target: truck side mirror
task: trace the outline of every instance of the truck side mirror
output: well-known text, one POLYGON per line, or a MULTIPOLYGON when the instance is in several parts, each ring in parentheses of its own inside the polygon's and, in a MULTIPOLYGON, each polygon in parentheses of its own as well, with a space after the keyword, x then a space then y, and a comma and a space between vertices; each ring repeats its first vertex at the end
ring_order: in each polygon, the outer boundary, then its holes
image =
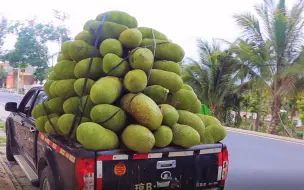
POLYGON ((17 110, 17 103, 15 102, 7 102, 5 106, 5 110, 11 112, 17 112, 18 108, 17 110))

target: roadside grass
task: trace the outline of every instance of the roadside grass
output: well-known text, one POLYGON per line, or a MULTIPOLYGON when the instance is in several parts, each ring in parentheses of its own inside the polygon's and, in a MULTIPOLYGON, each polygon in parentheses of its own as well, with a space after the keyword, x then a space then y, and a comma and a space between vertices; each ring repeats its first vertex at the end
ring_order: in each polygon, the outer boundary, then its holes
POLYGON ((6 137, 0 137, 0 146, 5 146, 6 144, 6 137))
POLYGON ((2 131, 5 131, 5 124, 4 123, 0 121, 0 128, 4 130, 2 131))

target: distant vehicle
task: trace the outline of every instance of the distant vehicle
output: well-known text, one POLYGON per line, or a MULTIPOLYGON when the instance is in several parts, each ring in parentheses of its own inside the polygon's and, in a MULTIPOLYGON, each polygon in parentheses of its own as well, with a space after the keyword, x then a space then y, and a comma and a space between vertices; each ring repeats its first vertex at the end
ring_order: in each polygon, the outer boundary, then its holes
POLYGON ((42 87, 34 87, 28 91, 22 100, 19 106, 14 102, 8 102, 5 107, 6 111, 12 112, 6 120, 6 128, 7 142, 6 146, 7 158, 10 162, 16 160, 24 172, 33 185, 38 187, 42 190, 113 190, 154 190, 158 189, 169 190, 173 189, 192 190, 200 190, 204 189, 215 190, 223 190, 228 172, 228 151, 226 146, 222 143, 202 145, 197 146, 187 149, 176 147, 157 148, 146 154, 136 154, 130 150, 120 149, 105 151, 93 151, 84 149, 79 145, 67 146, 61 138, 49 135, 38 132, 35 127, 35 121, 31 116, 31 109, 42 102, 47 97, 42 87))

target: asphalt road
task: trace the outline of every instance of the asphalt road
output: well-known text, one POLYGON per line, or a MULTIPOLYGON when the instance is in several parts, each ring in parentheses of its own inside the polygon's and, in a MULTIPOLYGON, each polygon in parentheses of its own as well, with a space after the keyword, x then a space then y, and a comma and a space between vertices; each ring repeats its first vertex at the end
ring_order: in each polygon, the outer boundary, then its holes
POLYGON ((304 145, 287 142, 239 133, 229 132, 226 138, 224 141, 227 145, 229 149, 229 157, 230 161, 228 177, 225 190, 297 190, 304 189, 304 145))
POLYGON ((17 102, 19 104, 22 99, 22 96, 16 94, 10 93, 8 93, 0 92, 0 105, 4 107, 7 102, 17 102))

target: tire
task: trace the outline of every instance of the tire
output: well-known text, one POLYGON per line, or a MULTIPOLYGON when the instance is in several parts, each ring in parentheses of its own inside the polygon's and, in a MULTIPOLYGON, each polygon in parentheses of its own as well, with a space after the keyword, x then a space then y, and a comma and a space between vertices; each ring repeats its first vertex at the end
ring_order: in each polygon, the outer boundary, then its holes
POLYGON ((56 188, 55 181, 50 168, 49 166, 46 166, 43 170, 40 177, 40 190, 56 190, 59 188, 56 188))
POLYGON ((6 157, 8 161, 15 161, 14 156, 11 149, 10 135, 8 131, 6 139, 6 157))

